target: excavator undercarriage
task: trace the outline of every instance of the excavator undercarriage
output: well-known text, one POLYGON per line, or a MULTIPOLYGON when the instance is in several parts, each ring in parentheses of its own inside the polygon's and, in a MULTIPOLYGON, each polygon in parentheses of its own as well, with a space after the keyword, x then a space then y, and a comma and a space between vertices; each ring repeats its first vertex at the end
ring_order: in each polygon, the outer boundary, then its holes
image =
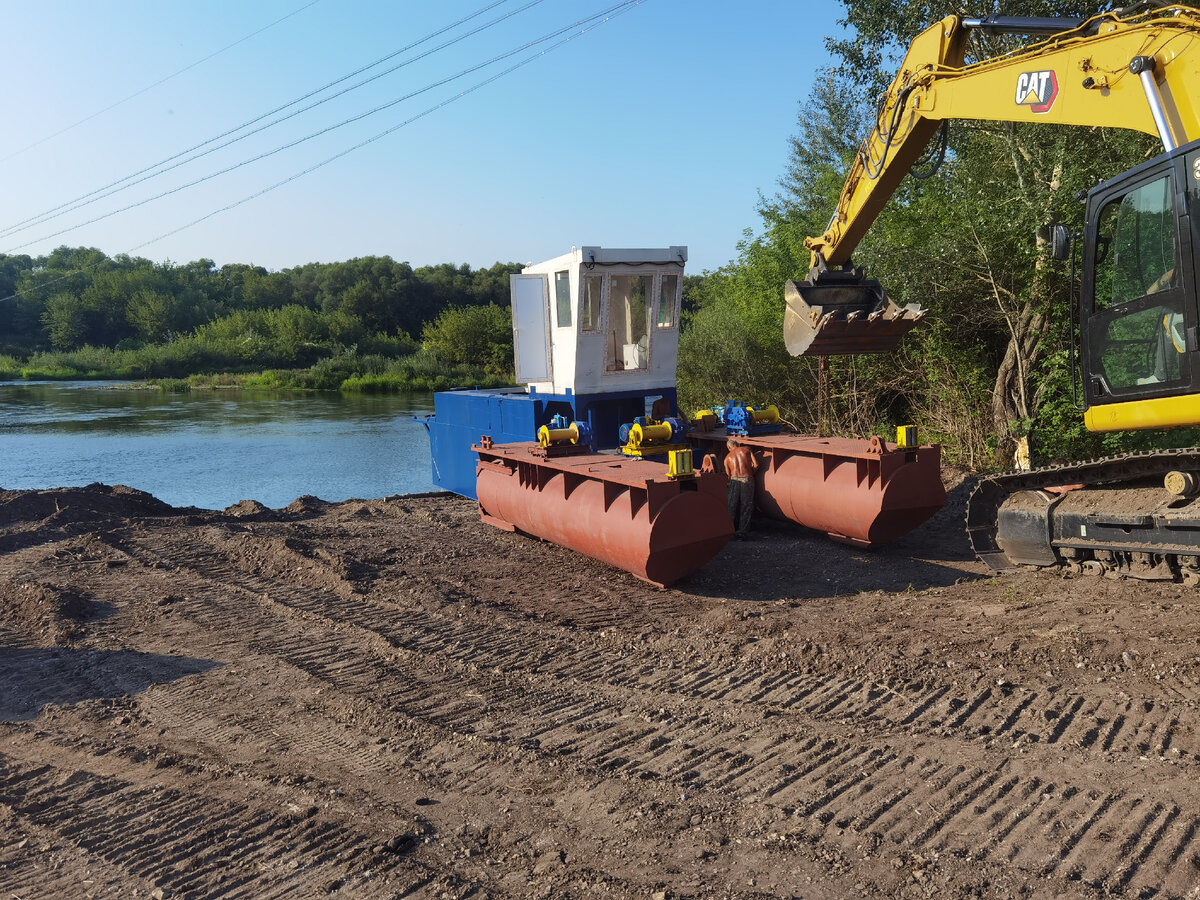
POLYGON ((991 477, 979 481, 967 504, 967 530, 973 549, 991 569, 1001 571, 1019 566, 1062 567, 1075 574, 1116 574, 1144 580, 1181 580, 1194 587, 1200 584, 1200 480, 1193 473, 1200 471, 1200 447, 1138 453, 991 477))

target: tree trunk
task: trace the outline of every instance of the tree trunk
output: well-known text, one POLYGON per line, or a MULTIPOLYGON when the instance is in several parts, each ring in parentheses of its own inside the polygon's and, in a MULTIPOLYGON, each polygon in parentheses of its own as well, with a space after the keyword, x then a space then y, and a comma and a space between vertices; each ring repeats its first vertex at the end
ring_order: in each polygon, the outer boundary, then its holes
MULTIPOLYGON (((1050 327, 1048 311, 1052 298, 1049 249, 1047 237, 1039 231, 1036 238, 1036 257, 1032 284, 1013 293, 1003 289, 989 273, 993 296, 1008 326, 1009 341, 995 380, 992 398, 992 416, 997 438, 996 462, 1003 466, 1027 467, 1033 443, 1031 427, 1037 412, 1037 399, 1030 375, 1042 357, 1050 327)), ((1022 144, 1018 130, 1010 126, 1005 132, 1010 145, 1011 157, 1025 201, 1036 210, 1040 220, 1046 224, 1061 184, 1064 146, 1060 140, 1049 168, 1040 171, 1035 156, 1022 144)))

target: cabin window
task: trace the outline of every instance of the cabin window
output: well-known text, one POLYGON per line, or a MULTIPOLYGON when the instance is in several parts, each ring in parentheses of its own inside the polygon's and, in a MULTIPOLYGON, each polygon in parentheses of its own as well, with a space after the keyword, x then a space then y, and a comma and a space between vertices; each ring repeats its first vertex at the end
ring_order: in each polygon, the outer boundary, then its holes
POLYGON ((569 271, 561 271, 554 274, 557 321, 558 327, 570 327, 572 323, 572 309, 569 271))
POLYGON ((675 326, 676 309, 679 292, 680 276, 676 274, 664 274, 661 278, 661 285, 659 293, 657 323, 658 328, 670 328, 675 326))
POLYGON ((642 370, 649 368, 649 338, 653 277, 646 275, 610 275, 606 343, 606 371, 619 371, 642 370))
POLYGON ((603 279, 603 275, 587 275, 582 278, 580 305, 580 327, 582 331, 598 331, 600 327, 600 316, 603 279))
POLYGON ((1093 317, 1088 329, 1092 355, 1108 389, 1116 393, 1131 392, 1148 385, 1182 383, 1190 377, 1185 362, 1187 336, 1178 260, 1173 182, 1170 174, 1146 183, 1105 204, 1098 215, 1094 257, 1093 317))
POLYGON ((1127 313, 1105 323, 1096 333, 1101 367, 1109 387, 1115 391, 1147 385, 1182 381, 1185 377, 1184 360, 1186 341, 1183 313, 1177 304, 1152 306, 1127 313))
POLYGON ((1176 287, 1178 282, 1172 178, 1168 175, 1133 190, 1103 207, 1098 218, 1095 276, 1095 304, 1098 311, 1176 287))

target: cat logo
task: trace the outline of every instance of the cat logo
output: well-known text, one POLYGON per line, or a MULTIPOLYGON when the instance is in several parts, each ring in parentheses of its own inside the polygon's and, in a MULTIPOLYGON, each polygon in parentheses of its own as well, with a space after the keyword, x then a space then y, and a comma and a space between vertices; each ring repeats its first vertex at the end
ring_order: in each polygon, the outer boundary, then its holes
POLYGON ((1016 104, 1029 106, 1033 113, 1046 113, 1052 108, 1059 90, 1056 74, 1053 70, 1022 73, 1018 76, 1016 90, 1016 104))

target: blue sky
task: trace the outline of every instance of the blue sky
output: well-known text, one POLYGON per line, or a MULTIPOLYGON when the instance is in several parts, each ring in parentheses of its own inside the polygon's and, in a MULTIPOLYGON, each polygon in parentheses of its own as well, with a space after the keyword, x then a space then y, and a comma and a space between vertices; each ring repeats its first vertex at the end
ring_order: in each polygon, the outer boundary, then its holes
MULTIPOLYGON (((689 246, 689 272, 718 268, 733 258, 745 228, 757 228, 757 193, 772 194, 787 161, 787 142, 816 73, 830 62, 823 43, 843 9, 835 0, 646 0, 499 79, 408 123, 403 123, 537 52, 533 48, 361 119, 190 188, 177 188, 403 97, 615 5, 621 0, 548 0, 303 114, 114 195, 37 224, 24 222, 215 137, 482 9, 494 0, 389 3, 343 0, 212 0, 186 3, 143 0, 4 0, 6 127, 0 150, 0 252, 39 254, 65 243, 183 263, 200 257, 277 268, 384 253, 414 265, 543 260, 584 244, 611 246, 689 246), (306 175, 192 226, 185 227, 398 125, 397 130, 306 175), (73 226, 166 191, 172 194, 79 228, 73 226)), ((342 89, 531 2, 508 0, 475 19, 343 84, 342 89)))

